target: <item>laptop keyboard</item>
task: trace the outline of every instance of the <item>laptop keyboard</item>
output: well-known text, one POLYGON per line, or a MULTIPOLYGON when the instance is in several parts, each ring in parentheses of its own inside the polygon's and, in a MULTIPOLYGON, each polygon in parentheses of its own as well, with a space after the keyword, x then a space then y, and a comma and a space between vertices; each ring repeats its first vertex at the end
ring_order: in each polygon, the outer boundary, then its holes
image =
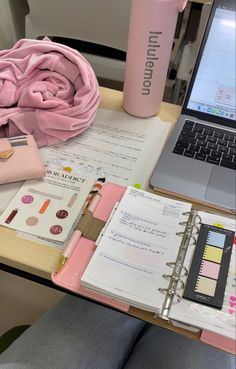
POLYGON ((197 123, 191 120, 186 120, 184 125, 173 150, 173 153, 217 165, 236 170, 236 134, 232 133, 228 131, 203 125, 204 124, 197 123))

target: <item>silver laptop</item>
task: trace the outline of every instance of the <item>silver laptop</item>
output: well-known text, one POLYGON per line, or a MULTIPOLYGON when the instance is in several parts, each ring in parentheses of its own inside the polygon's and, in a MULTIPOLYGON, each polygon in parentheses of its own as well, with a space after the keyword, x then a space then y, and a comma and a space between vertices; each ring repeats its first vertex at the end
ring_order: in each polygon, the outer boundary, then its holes
POLYGON ((235 0, 215 0, 213 4, 194 70, 182 109, 182 113, 177 122, 163 151, 150 180, 151 187, 161 192, 174 194, 197 202, 204 203, 235 214, 236 200, 235 196, 236 188, 236 146, 235 73, 235 36, 236 32, 235 9, 235 0))

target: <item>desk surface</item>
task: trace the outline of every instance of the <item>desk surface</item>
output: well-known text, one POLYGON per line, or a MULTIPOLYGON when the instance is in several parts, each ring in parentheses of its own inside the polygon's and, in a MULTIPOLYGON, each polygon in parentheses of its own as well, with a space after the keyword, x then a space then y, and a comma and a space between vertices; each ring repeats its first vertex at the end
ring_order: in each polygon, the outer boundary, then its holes
MULTIPOLYGON (((19 270, 50 280, 50 275, 57 261, 61 251, 58 249, 16 237, 16 232, 8 228, 0 227, 0 262, 8 266, 16 268, 19 270)), ((146 321, 165 327, 194 338, 198 338, 199 334, 188 331, 178 328, 172 326, 162 319, 154 319, 153 314, 136 308, 130 308, 130 314, 146 321)), ((105 88, 101 88, 101 95, 102 97, 100 107, 117 111, 121 111, 122 96, 121 92, 105 88)), ((166 103, 162 103, 161 110, 159 116, 163 121, 175 122, 177 117, 180 112, 180 107, 166 103)))
MULTIPOLYGON (((44 245, 35 243, 15 236, 16 232, 8 228, 0 227, 0 262, 47 279, 50 279, 50 274, 61 251, 59 249, 44 245)), ((122 99, 122 93, 119 91, 112 90, 105 88, 101 88, 101 100, 100 107, 116 111, 121 111, 122 99)), ((177 116, 180 112, 180 107, 171 104, 163 103, 161 109, 159 116, 163 121, 174 122, 177 116)))

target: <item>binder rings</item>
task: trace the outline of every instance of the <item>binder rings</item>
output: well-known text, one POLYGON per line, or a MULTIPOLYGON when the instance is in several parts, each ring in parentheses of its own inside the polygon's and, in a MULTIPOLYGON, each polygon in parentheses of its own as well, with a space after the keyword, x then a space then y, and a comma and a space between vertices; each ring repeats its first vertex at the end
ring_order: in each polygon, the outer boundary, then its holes
MULTIPOLYGON (((197 329, 205 329, 235 341, 235 317, 229 314, 227 305, 229 297, 234 294, 233 281, 235 277, 235 246, 232 247, 235 228, 234 221, 228 218, 213 214, 191 210, 191 204, 177 200, 173 200, 130 187, 126 188, 115 184, 106 183, 103 187, 99 204, 94 211, 93 216, 104 221, 108 219, 116 202, 120 204, 110 220, 99 234, 96 243, 82 236, 66 266, 58 274, 52 273, 53 282, 72 291, 115 307, 121 310, 127 311, 130 305, 154 312, 155 315, 170 321, 174 324, 197 329), (221 268, 217 255, 219 250, 224 253, 221 243, 226 233, 230 235, 232 256, 229 269, 228 282, 222 309, 217 309, 198 302, 183 298, 183 294, 202 222, 206 224, 212 232, 208 238, 210 245, 205 244, 204 255, 199 272, 199 279, 205 283, 197 293, 205 298, 211 298, 213 291, 207 284, 215 278, 217 286, 217 279, 216 275, 209 277, 207 266, 212 263, 210 271, 221 268), (203 263, 205 267, 205 275, 201 275, 203 263), (219 244, 214 246, 212 240, 219 244), (208 254, 208 260, 204 259, 208 254)), ((196 283, 195 290, 200 287, 196 283)))
POLYGON ((185 231, 178 232, 177 235, 182 237, 182 239, 177 257, 175 262, 167 262, 168 267, 172 267, 173 265, 173 270, 172 274, 164 274, 161 276, 165 279, 169 280, 169 284, 167 288, 160 288, 159 291, 165 293, 165 299, 161 310, 160 317, 167 319, 169 314, 170 309, 173 302, 174 296, 176 296, 178 301, 181 301, 181 296, 176 292, 179 283, 181 283, 181 287, 184 288, 184 283, 180 276, 183 268, 186 277, 188 274, 188 270, 184 266, 184 262, 187 251, 191 239, 193 236, 193 243, 196 244, 196 240, 194 234, 194 228, 196 231, 196 233, 199 232, 199 226, 197 222, 201 222, 201 219, 198 215, 196 211, 190 211, 192 212, 183 213, 183 215, 189 215, 188 221, 180 222, 180 225, 186 226, 185 231))

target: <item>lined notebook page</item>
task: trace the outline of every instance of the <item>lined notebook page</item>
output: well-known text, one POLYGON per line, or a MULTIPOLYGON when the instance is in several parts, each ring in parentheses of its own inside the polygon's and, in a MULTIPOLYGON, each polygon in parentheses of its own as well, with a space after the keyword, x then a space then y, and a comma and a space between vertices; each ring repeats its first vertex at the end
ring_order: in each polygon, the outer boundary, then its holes
POLYGON ((175 262, 181 241, 181 237, 175 234, 185 229, 178 223, 187 220, 187 216, 181 213, 190 211, 191 204, 179 201, 173 200, 130 187, 128 187, 113 217, 100 241, 98 246, 81 280, 82 285, 111 296, 125 301, 133 305, 158 313, 164 300, 164 294, 158 291, 159 288, 167 288, 169 282, 162 278, 162 274, 172 274, 172 269, 165 264, 169 262, 175 262))

